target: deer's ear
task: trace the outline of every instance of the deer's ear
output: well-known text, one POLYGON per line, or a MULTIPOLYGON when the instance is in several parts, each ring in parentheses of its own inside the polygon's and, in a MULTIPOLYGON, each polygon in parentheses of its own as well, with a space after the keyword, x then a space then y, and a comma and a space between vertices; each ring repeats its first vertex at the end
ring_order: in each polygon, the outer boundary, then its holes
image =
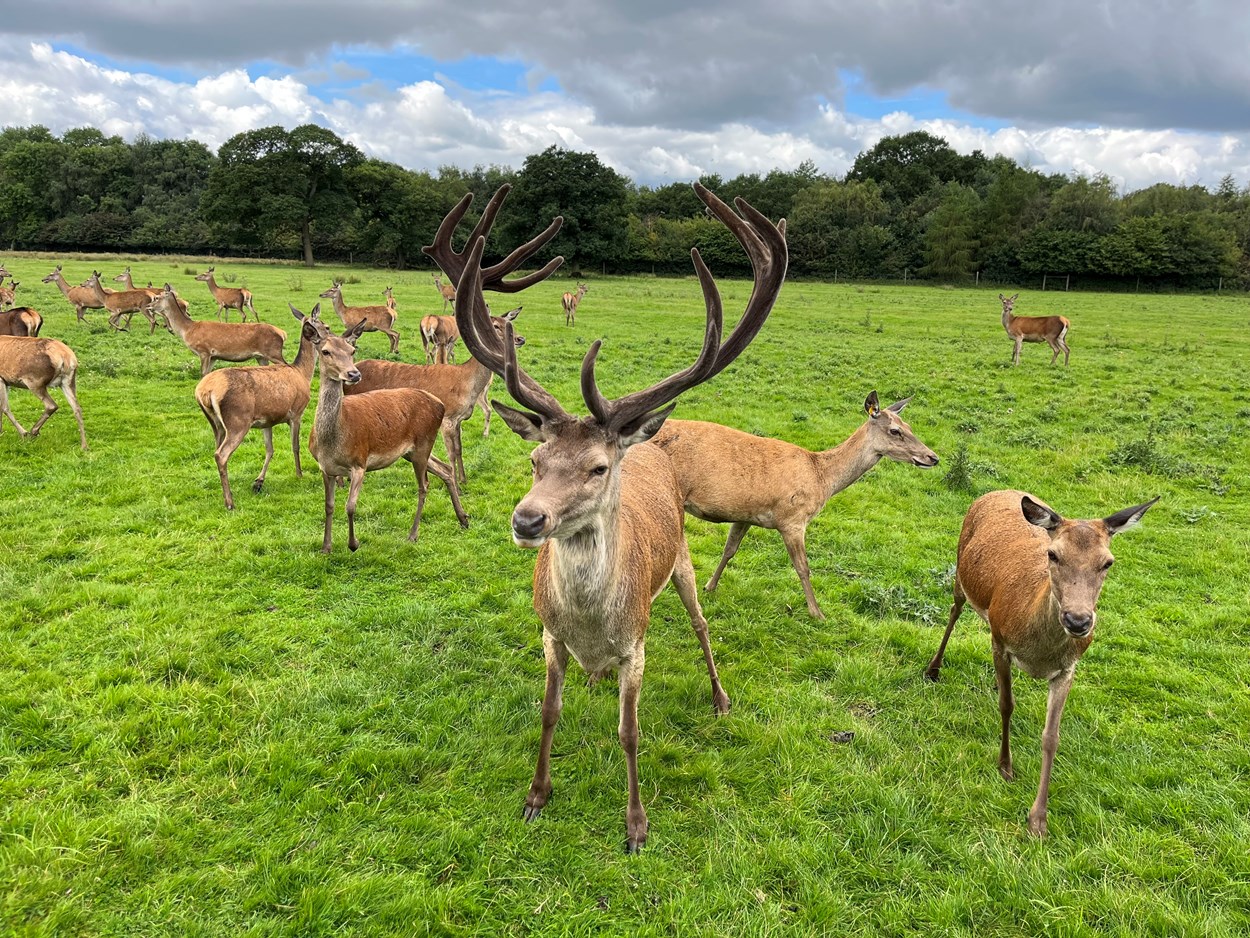
POLYGON ((503 319, 509 322, 513 322, 521 312, 523 307, 518 307, 511 310, 504 314, 503 319))
POLYGON ((1025 519, 1030 523, 1049 531, 1056 529, 1063 521, 1062 517, 1048 507, 1025 495, 1021 501, 1021 509, 1025 519))
POLYGON ((1120 533, 1136 525, 1141 519, 1149 508, 1153 506, 1160 498, 1156 497, 1149 502, 1123 510, 1103 519, 1111 535, 1120 533))
POLYGON ((627 447, 650 440, 662 427, 665 421, 671 414, 676 406, 675 402, 663 408, 644 415, 636 421, 628 424, 620 430, 618 438, 622 446, 627 447))
POLYGON ((511 430, 524 439, 535 442, 545 442, 546 438, 543 429, 544 419, 539 415, 513 408, 492 399, 490 402, 493 409, 511 430))
POLYGON ((900 413, 911 401, 913 397, 909 397, 898 401, 888 406, 886 410, 896 414, 900 413))
POLYGON ((288 305, 294 318, 301 322, 305 320, 307 317, 288 300, 288 305))
POLYGON ((864 404, 864 410, 869 417, 875 419, 880 415, 881 410, 877 393, 874 389, 867 397, 864 404))

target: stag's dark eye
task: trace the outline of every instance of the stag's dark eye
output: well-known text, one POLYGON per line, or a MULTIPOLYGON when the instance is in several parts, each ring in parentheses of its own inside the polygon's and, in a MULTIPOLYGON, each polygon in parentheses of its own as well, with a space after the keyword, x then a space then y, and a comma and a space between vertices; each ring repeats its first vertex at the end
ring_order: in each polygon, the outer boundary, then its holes
POLYGON ((604 465, 593 467, 590 471, 590 476, 604 476, 608 471, 608 466, 604 465))
POLYGON ((1050 562, 1055 563, 1059 563, 1059 558, 1055 551, 1051 550, 1048 550, 1047 554, 1050 562))
POLYGON ((1101 568, 1102 572, 1107 570, 1114 564, 1114 559, 1109 559, 1105 561, 1101 568))
POLYGON ((902 437, 902 431, 898 428, 890 428, 889 433, 893 436, 898 437, 902 437))

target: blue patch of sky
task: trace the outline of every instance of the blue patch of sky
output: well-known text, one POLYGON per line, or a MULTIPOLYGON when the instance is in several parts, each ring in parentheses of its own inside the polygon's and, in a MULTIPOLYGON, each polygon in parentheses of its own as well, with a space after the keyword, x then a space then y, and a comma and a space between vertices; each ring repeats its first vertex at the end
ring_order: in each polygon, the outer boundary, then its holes
POLYGON ((947 120, 992 130, 1010 126, 1007 122, 964 111, 951 106, 944 91, 918 86, 899 96, 882 95, 873 91, 864 77, 852 70, 842 70, 840 74, 844 91, 843 109, 849 114, 866 118, 877 119, 894 112, 905 112, 920 120, 947 120))

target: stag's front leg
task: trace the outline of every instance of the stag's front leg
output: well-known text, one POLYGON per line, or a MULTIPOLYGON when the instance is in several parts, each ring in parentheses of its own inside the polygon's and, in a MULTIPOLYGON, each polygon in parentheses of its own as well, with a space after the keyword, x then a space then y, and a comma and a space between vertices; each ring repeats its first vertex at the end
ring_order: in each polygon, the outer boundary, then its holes
POLYGON ((530 822, 536 819, 549 800, 552 789, 550 770, 550 758, 554 733, 562 708, 562 692, 568 661, 568 650, 566 646, 544 629, 543 637, 546 666, 546 683, 542 711, 542 732, 538 762, 523 811, 524 821, 530 822))
POLYGON ((626 757, 628 781, 627 834, 626 852, 630 854, 639 852, 646 841, 648 832, 647 816, 640 799, 637 760, 639 733, 637 711, 644 671, 645 655, 643 643, 639 641, 632 657, 619 665, 620 716, 618 735, 626 757))
POLYGON ((1047 833, 1047 810, 1049 785, 1054 759, 1058 746, 1061 717, 1074 677, 1074 671, 1067 671, 1050 680, 1049 686, 1046 721, 1042 739, 1043 761, 1037 796, 1028 816, 1029 832, 1038 837, 1045 837, 1047 833))
POLYGON ((354 517, 357 502, 365 475, 365 469, 361 467, 352 467, 350 471, 349 490, 346 506, 346 511, 349 528, 349 550, 354 551, 358 549, 359 544, 354 531, 354 517))

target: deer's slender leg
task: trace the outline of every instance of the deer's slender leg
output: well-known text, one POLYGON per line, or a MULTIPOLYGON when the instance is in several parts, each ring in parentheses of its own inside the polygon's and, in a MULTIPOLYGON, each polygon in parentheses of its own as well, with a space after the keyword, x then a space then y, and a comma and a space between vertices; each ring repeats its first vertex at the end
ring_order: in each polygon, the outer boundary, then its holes
POLYGON ((637 713, 645 663, 645 653, 643 641, 638 641, 631 657, 620 664, 619 671, 620 712, 618 734, 626 759, 628 783, 627 830, 626 853, 639 853, 647 838, 648 830, 648 820, 640 798, 637 759, 639 732, 637 713))
POLYGON ((300 443, 302 416, 296 416, 290 422, 291 443, 292 447, 296 477, 302 479, 302 474, 300 448, 300 443))
POLYGON ((35 387, 29 389, 44 403, 44 412, 31 428, 28 435, 32 437, 37 436, 41 428, 47 421, 59 408, 55 401, 49 393, 46 387, 35 387))
POLYGON ((542 710, 542 732, 538 762, 523 811, 523 817, 527 823, 535 820, 548 802, 552 789, 550 770, 550 758, 554 733, 562 708, 562 694, 569 654, 566 646, 544 629, 543 639, 546 665, 546 684, 542 710))
POLYGON ((1063 711, 1074 677, 1074 670, 1061 673, 1049 682, 1046 722, 1042 738, 1043 760, 1037 796, 1028 816, 1029 833, 1039 837, 1045 837, 1047 833, 1047 810, 1049 785, 1060 732, 1060 723, 1063 711))
POLYGON ((809 613, 812 617, 822 621, 825 617, 816 599, 810 580, 810 570, 805 549, 805 528, 800 526, 779 529, 793 565, 801 581, 807 602, 809 613))
POLYGON ((937 650, 930 662, 924 674, 927 679, 934 682, 938 681, 946 647, 951 636, 957 620, 965 603, 966 599, 956 579, 954 591, 954 599, 949 617, 948 625, 937 650))
MULTIPOLYGON (((232 511, 235 507, 229 482, 227 469, 229 459, 241 443, 248 431, 248 426, 225 427, 223 437, 214 454, 223 490, 226 508, 232 511)), ((258 491, 260 486, 253 486, 258 491)))
POLYGON ((708 624, 703 614, 698 600, 695 574, 684 536, 680 543, 672 580, 681 600, 687 611, 703 652, 711 684, 713 704, 718 715, 729 713, 730 701, 720 682, 710 647, 708 632, 708 624))
POLYGON ((82 411, 76 395, 76 374, 71 374, 67 380, 62 383, 61 387, 75 417, 80 433, 81 450, 88 450, 82 411))
POLYGON ((252 488, 255 493, 259 493, 263 486, 274 451, 272 427, 263 427, 262 432, 265 448, 265 456, 260 474, 254 482, 252 488))
POLYGON ((365 475, 365 470, 363 466, 353 466, 350 470, 348 499, 346 505, 346 511, 349 529, 349 540, 348 545, 350 550, 354 551, 358 548, 359 544, 354 531, 354 518, 356 506, 365 475))
POLYGON ((412 542, 417 542, 419 527, 428 490, 428 477, 425 466, 421 465, 415 458, 411 460, 414 470, 419 490, 418 503, 413 522, 408 539, 412 542))
POLYGON ((706 591, 714 591, 722 574, 729 562, 737 552, 742 541, 751 526, 749 522, 735 522, 731 524, 730 530, 720 563, 712 577, 705 586, 706 591))
POLYGON ((998 766, 1000 774, 1005 781, 1013 781, 1014 775, 1010 745, 1010 725, 1014 707, 1014 698, 1012 686, 1011 660, 1004 643, 997 639, 993 639, 993 655, 998 692, 1001 721, 1001 736, 1000 753, 998 766))
POLYGON ((27 435, 26 431, 17 420, 10 407, 8 390, 8 385, 4 382, 0 380, 0 430, 2 430, 2 417, 7 416, 20 435, 24 437, 27 435))
POLYGON ((337 477, 322 470, 325 499, 325 517, 323 543, 321 552, 328 555, 331 551, 331 537, 335 502, 337 477))

